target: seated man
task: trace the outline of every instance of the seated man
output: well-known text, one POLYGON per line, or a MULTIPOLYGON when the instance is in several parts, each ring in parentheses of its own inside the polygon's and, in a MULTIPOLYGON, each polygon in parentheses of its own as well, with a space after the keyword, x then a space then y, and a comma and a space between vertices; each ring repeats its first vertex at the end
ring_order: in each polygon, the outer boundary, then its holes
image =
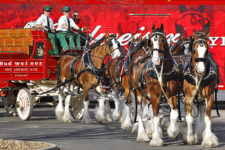
MULTIPOLYGON (((70 7, 67 6, 62 9, 64 15, 60 17, 60 18, 58 22, 58 26, 56 30, 57 32, 56 36, 58 40, 59 39, 62 49, 61 53, 65 52, 67 50, 72 49, 76 49, 75 46, 74 39, 74 35, 72 31, 71 32, 71 28, 73 28, 80 31, 80 29, 71 18, 67 17, 69 16, 70 9, 71 11, 70 7), (69 40, 69 47, 66 39, 67 37, 69 40)), ((80 45, 79 44, 77 49, 81 49, 80 45)))
MULTIPOLYGON (((78 11, 75 10, 73 13, 73 17, 72 18, 77 25, 81 28, 82 32, 79 33, 81 34, 77 34, 76 37, 76 44, 78 45, 80 44, 84 46, 86 42, 90 42, 86 40, 90 40, 87 38, 89 38, 87 28, 82 26, 84 25, 83 24, 80 18, 79 19, 79 15, 78 11)), ((78 30, 77 32, 79 32, 78 30)))
POLYGON ((53 49, 53 55, 58 55, 58 50, 57 46, 56 41, 55 31, 53 21, 49 16, 52 9, 52 7, 51 6, 47 6, 43 8, 44 13, 40 16, 36 22, 35 27, 35 28, 45 30, 47 31, 47 35, 48 37, 51 41, 53 49))

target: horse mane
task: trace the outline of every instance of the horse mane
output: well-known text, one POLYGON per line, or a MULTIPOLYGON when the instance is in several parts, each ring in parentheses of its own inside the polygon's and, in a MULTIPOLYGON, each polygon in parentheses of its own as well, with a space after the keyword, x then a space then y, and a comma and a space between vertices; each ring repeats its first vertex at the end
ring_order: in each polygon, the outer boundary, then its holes
POLYGON ((172 45, 171 49, 171 53, 173 53, 175 49, 177 49, 181 42, 182 42, 182 38, 180 37, 178 41, 179 42, 177 42, 173 45, 172 45))
POLYGON ((145 45, 148 40, 149 39, 145 39, 140 42, 133 48, 129 51, 130 55, 134 54, 135 52, 139 50, 139 49, 145 45))
POLYGON ((99 40, 88 48, 93 49, 100 45, 105 39, 106 37, 105 36, 99 40))

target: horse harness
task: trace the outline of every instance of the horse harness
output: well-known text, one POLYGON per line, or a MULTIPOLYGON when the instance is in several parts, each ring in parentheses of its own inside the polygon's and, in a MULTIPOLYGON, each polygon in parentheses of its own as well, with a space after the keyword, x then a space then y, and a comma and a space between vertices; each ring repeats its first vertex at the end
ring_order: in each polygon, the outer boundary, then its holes
MULTIPOLYGON (((87 51, 84 55, 83 53, 82 59, 81 56, 78 56, 78 57, 74 59, 70 67, 71 76, 74 80, 74 82, 75 84, 77 80, 77 82, 79 87, 82 87, 82 85, 78 79, 81 75, 83 73, 87 71, 95 75, 95 76, 98 81, 97 83, 99 83, 101 82, 103 77, 105 73, 105 67, 104 62, 101 68, 99 69, 95 67, 91 58, 92 54, 91 56, 91 50, 87 51), (81 60, 81 58, 84 65, 85 65, 85 69, 84 69, 80 72, 77 74, 75 73, 75 69, 77 65, 78 65, 81 60)), ((106 45, 110 46, 109 47, 110 52, 112 53, 112 48, 111 50, 112 43, 108 41, 106 41, 106 45)), ((104 59, 97 56, 93 56, 93 57, 97 57, 101 59, 104 59)), ((106 52, 106 47, 105 50, 106 52)))
MULTIPOLYGON (((145 58, 138 62, 138 66, 136 69, 136 71, 134 79, 138 80, 137 83, 138 83, 136 88, 139 89, 140 93, 150 102, 150 98, 145 92, 143 89, 143 87, 146 83, 145 82, 146 79, 150 77, 155 79, 159 81, 159 77, 158 75, 159 69, 158 69, 154 66, 152 61, 151 56, 146 56, 145 58), (145 63, 143 67, 138 77, 137 75, 137 70, 139 70, 140 64, 141 64, 145 61, 146 62, 145 63), (149 59, 149 61, 147 61, 144 60, 149 59)), ((165 92, 166 90, 166 83, 169 81, 173 80, 177 80, 179 76, 179 71, 178 66, 175 62, 175 61, 172 56, 171 58, 172 60, 172 65, 168 72, 162 72, 163 68, 163 66, 161 66, 161 77, 163 85, 162 86, 163 95, 166 97, 164 90, 165 92)), ((164 38, 166 38, 165 34, 160 32, 155 32, 152 34, 152 38, 155 35, 163 35, 164 38)), ((165 52, 165 50, 161 51, 158 49, 153 49, 152 52, 157 51, 163 54, 163 59, 166 59, 164 58, 165 52)), ((166 41, 165 39, 164 44, 165 46, 166 41)), ((135 80, 134 83, 136 82, 135 80)), ((161 83, 160 84, 161 86, 161 83)))
MULTIPOLYGON (((201 81, 200 86, 205 86, 207 85, 213 80, 217 77, 218 68, 216 64, 212 58, 213 57, 209 54, 207 58, 194 58, 195 60, 195 62, 208 62, 209 67, 208 71, 204 76, 201 81)), ((191 61, 193 58, 193 56, 189 58, 189 59, 184 66, 184 78, 190 83, 194 85, 196 85, 196 77, 199 81, 199 77, 195 75, 195 74, 192 70, 191 61)), ((208 47, 209 45, 209 44, 205 39, 201 38, 194 41, 193 40, 192 51, 194 55, 195 53, 194 46, 196 42, 203 42, 207 44, 208 47)))
MULTIPOLYGON (((146 79, 150 77, 155 79, 158 80, 158 78, 156 70, 154 68, 152 60, 150 56, 146 56, 145 58, 138 63, 138 66, 136 70, 135 77, 136 80, 133 82, 135 83, 137 79, 138 80, 137 84, 138 83, 136 88, 140 90, 141 94, 150 102, 150 97, 144 92, 143 87, 146 83, 145 82, 146 79), (148 61, 146 61, 138 77, 137 74, 137 70, 139 70, 141 62, 142 64, 143 62, 144 61, 148 59, 151 59, 148 61)), ((166 83, 169 81, 173 80, 177 80, 179 76, 178 67, 174 62, 176 61, 172 61, 173 63, 173 64, 169 70, 170 71, 164 72, 162 74, 163 88, 162 90, 166 91, 166 83)), ((158 68, 157 70, 159 71, 158 68)))
MULTIPOLYGON (((186 81, 196 86, 196 92, 193 98, 193 103, 196 105, 197 109, 199 105, 205 101, 203 100, 199 100, 198 97, 200 87, 203 87, 209 85, 213 80, 217 80, 217 84, 219 82, 218 75, 218 67, 217 65, 212 58, 211 54, 209 53, 207 58, 195 58, 195 62, 208 62, 208 67, 206 74, 203 76, 198 76, 194 73, 192 68, 191 61, 193 58, 193 56, 189 58, 189 59, 184 66, 184 79, 188 80, 186 81)), ((199 41, 207 43, 207 45, 209 45, 207 41, 206 40, 201 38, 194 41, 193 44, 192 51, 194 55, 195 53, 194 48, 194 44, 199 41)), ((198 115, 197 113, 197 115, 196 118, 198 115)))

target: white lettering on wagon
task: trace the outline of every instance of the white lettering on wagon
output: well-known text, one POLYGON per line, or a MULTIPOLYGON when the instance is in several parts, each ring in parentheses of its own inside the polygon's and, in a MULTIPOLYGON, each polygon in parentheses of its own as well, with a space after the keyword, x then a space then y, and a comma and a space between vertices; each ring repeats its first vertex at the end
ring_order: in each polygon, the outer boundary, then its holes
POLYGON ((6 62, 2 61, 0 61, 0 66, 11 66, 12 64, 12 62, 10 61, 6 62))
POLYGON ((14 66, 12 65, 17 66, 24 66, 22 67, 30 65, 31 66, 43 66, 43 62, 41 61, 29 61, 31 62, 27 61, 13 61, 15 62, 9 61, 0 61, 0 66, 2 67, 6 66, 4 67, 14 66))
MULTIPOLYGON (((149 34, 150 36, 151 34, 150 32, 146 30, 146 33, 136 33, 133 35, 130 33, 125 33, 119 36, 118 32, 117 34, 117 38, 121 45, 121 46, 125 46, 132 40, 133 36, 136 38, 143 36, 143 38, 149 38, 149 34)), ((213 37, 209 37, 209 42, 210 46, 215 46, 219 45, 221 46, 225 46, 225 37, 219 37, 215 36, 213 37), (218 41, 219 39, 219 43, 218 41)), ((100 28, 101 30, 102 25, 97 25, 93 31, 90 35, 93 37, 95 36, 97 37, 93 40, 92 40, 90 44, 96 43, 95 42, 103 37, 106 33, 101 33, 100 28)), ((172 43, 176 43, 179 39, 180 35, 181 37, 180 33, 175 33, 177 34, 171 33, 170 33, 166 35, 167 40, 169 44, 172 43)), ((141 27, 139 30, 143 32, 146 28, 145 27, 141 27)), ((104 27, 103 28, 104 30, 104 27)))
POLYGON ((28 71, 28 68, 14 68, 14 71, 21 72, 23 72, 26 71, 24 72, 28 71))

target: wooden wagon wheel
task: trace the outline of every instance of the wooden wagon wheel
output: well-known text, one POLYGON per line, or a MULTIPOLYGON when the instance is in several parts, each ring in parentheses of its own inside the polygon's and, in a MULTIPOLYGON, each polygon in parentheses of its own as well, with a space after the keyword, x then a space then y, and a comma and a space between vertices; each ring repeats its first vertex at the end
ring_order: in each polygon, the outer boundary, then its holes
POLYGON ((27 120, 31 117, 33 109, 33 101, 32 96, 29 90, 25 88, 21 89, 20 89, 17 96, 16 103, 16 105, 17 109, 16 107, 17 113, 18 115, 21 120, 27 120))

